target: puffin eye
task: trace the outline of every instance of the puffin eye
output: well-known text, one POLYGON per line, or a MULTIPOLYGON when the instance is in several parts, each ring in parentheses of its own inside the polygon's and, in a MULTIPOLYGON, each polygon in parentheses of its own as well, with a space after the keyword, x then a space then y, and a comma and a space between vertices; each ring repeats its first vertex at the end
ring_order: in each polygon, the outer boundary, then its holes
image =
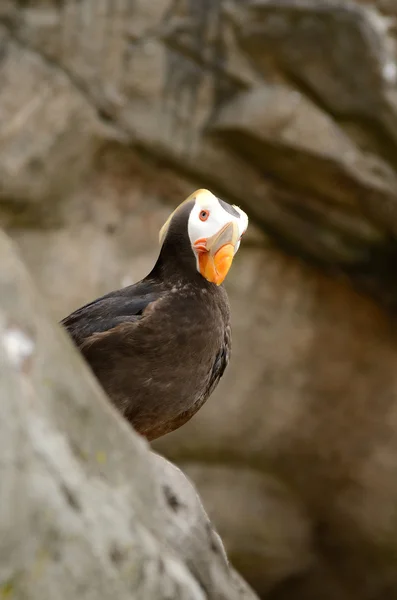
POLYGON ((208 219, 209 215, 210 214, 208 210, 203 209, 203 210, 200 211, 199 216, 200 220, 202 221, 206 221, 208 219))

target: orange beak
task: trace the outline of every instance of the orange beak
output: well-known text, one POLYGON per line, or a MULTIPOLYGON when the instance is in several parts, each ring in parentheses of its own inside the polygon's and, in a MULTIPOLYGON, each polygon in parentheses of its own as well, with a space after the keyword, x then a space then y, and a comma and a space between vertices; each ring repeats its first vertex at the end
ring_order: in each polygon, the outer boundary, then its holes
POLYGON ((218 285, 222 284, 231 266, 235 252, 235 246, 239 238, 238 228, 236 223, 230 222, 223 227, 220 231, 213 236, 207 239, 203 238, 195 241, 194 248, 198 256, 199 270, 202 276, 209 281, 218 285))

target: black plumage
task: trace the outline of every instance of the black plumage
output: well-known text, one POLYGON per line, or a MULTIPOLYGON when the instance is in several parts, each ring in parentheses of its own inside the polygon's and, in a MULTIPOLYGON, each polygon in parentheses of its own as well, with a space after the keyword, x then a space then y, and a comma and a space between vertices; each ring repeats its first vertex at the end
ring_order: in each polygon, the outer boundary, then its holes
POLYGON ((217 385, 224 372, 229 360, 231 345, 230 315, 228 298, 224 288, 208 281, 197 271, 196 260, 188 234, 188 219, 194 203, 194 198, 181 205, 172 218, 157 261, 151 273, 138 283, 108 294, 78 309, 61 322, 81 352, 111 400, 139 433, 151 440, 174 430, 190 419, 204 403, 217 385))

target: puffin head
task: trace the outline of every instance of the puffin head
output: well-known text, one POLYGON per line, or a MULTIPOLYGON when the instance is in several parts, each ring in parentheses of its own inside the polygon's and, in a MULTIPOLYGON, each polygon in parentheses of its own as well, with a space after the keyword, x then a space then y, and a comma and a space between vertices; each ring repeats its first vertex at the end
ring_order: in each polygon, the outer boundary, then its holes
POLYGON ((188 239, 188 247, 192 254, 197 271, 208 281, 217 285, 222 284, 231 266, 234 256, 239 248, 241 239, 248 227, 248 216, 244 211, 223 201, 206 189, 200 189, 193 193, 175 209, 161 229, 160 234, 160 244, 164 244, 166 239, 173 238, 175 242, 179 241, 179 248, 182 252, 181 235, 181 226, 188 239))

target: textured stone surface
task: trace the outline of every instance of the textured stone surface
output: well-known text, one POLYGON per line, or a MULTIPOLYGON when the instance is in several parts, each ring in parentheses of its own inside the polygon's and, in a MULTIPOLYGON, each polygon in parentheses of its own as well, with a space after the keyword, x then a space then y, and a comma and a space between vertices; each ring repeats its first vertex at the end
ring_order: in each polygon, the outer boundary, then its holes
POLYGON ((0 59, 1 80, 0 103, 0 202, 8 206, 12 203, 12 211, 16 218, 30 209, 32 213, 39 213, 42 220, 48 211, 54 219, 58 203, 69 193, 89 167, 97 146, 95 130, 98 121, 95 110, 86 102, 84 96, 71 86, 68 78, 57 69, 46 63, 40 55, 25 49, 8 35, 6 29, 0 27, 0 43, 4 49, 4 54, 0 59))
POLYGON ((0 425, 1 460, 0 465, 0 593, 3 598, 115 598, 173 598, 203 600, 254 599, 255 595, 229 566, 221 540, 209 521, 195 490, 182 473, 165 459, 150 452, 146 443, 134 433, 110 405, 65 334, 46 314, 41 300, 7 238, 0 234, 0 390, 2 419, 0 425))
POLYGON ((114 6, 109 0, 70 2, 29 2, 13 12, 11 2, 7 18, 3 16, 3 56, 0 75, 8 80, 4 97, 19 100, 10 104, 14 114, 5 118, 21 128, 18 159, 5 144, 12 175, 18 167, 18 186, 5 172, 3 197, 56 196, 66 191, 61 177, 54 193, 51 172, 60 175, 59 162, 64 151, 68 186, 81 175, 99 145, 111 136, 142 147, 244 204, 253 218, 297 252, 332 265, 366 268, 382 289, 384 276, 377 271, 376 256, 396 252, 388 234, 395 232, 396 192, 394 164, 396 120, 395 98, 397 73, 393 28, 381 6, 328 0, 236 1, 196 2, 161 0, 152 3, 123 1, 114 6), (37 157, 30 156, 26 136, 40 126, 45 144, 37 147, 37 157), (23 71, 30 68, 31 78, 46 77, 52 84, 33 95, 23 71), (65 126, 76 139, 76 144, 58 144, 65 126), (59 117, 56 128, 51 121, 55 108, 59 117), (55 95, 50 105, 46 98, 54 86, 55 95), (328 219, 328 200, 336 202, 328 219), (259 122, 266 129, 251 135, 259 122), (24 53, 20 66, 13 68, 20 53, 24 53), (99 116, 95 122, 93 108, 99 116))
POLYGON ((394 1, 382 0, 231 0, 195 1, 147 0, 9 1, 0 5, 0 220, 18 244, 55 318, 60 318, 89 299, 145 276, 156 258, 158 231, 171 209, 195 188, 206 186, 249 211, 251 225, 227 282, 233 310, 234 344, 232 362, 218 391, 191 423, 173 435, 160 440, 156 448, 180 464, 197 484, 205 504, 221 534, 230 558, 266 600, 371 600, 396 596, 395 562, 396 448, 395 414, 397 341, 394 315, 397 297, 396 276, 396 9, 394 1), (379 304, 353 290, 358 288, 371 294, 379 304), (316 270, 302 261, 315 261, 316 270))

